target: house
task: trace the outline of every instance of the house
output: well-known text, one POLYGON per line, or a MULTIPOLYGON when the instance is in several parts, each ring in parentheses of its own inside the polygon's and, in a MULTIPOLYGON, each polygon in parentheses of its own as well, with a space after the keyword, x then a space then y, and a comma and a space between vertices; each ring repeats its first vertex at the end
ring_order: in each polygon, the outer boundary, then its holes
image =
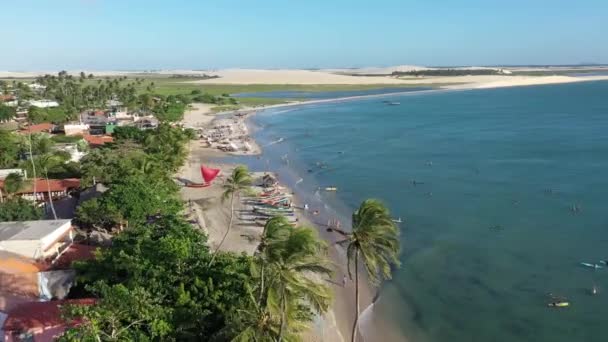
POLYGON ((12 107, 16 107, 18 105, 18 101, 16 97, 14 95, 8 94, 3 94, 5 95, 0 95, 0 103, 6 106, 12 107))
POLYGON ((53 341, 62 334, 65 330, 71 326, 79 324, 81 322, 66 322, 62 317, 62 307, 66 305, 94 305, 96 300, 88 298, 86 299, 80 299, 62 300, 42 302, 32 302, 20 304, 3 315, 2 330, 2 339, 7 342, 20 341, 53 341))
POLYGON ((140 128, 141 129, 147 129, 156 128, 159 124, 159 120, 156 118, 152 116, 146 116, 144 117, 139 117, 137 118, 135 123, 136 127, 140 128))
MULTIPOLYGON (((44 202, 49 200, 49 192, 52 197, 53 201, 67 197, 69 193, 79 188, 80 186, 80 179, 73 178, 63 179, 44 179, 38 178, 36 179, 27 181, 25 184, 15 195, 25 199, 31 200, 42 201, 44 202), (36 191, 36 196, 34 199, 34 188, 36 191)), ((0 179, 0 188, 4 190, 4 182, 0 179)))
POLYGON ((28 84, 28 87, 33 90, 42 90, 46 89, 46 86, 36 83, 32 83, 28 84))
POLYGON ((8 252, 37 261, 44 260, 58 256, 68 247, 72 244, 74 236, 72 224, 71 220, 40 220, 36 221, 0 222, 0 251, 8 252))
POLYGON ((86 124, 77 123, 74 123, 70 124, 65 124, 64 127, 64 132, 66 136, 83 135, 88 133, 90 127, 86 124))
POLYGON ((25 134, 30 133, 52 133, 55 129, 55 125, 51 123, 41 123, 39 124, 31 125, 27 127, 20 130, 19 133, 25 134))
POLYGON ((8 302, 16 296, 33 300, 65 299, 75 281, 75 271, 71 269, 74 261, 90 260, 94 258, 94 253, 97 247, 93 246, 77 244, 71 244, 57 255, 43 260, 34 260, 8 251, 0 251, 0 302, 8 302), (2 300, 3 296, 9 299, 2 300))
POLYGON ((101 134, 105 133, 105 127, 109 120, 104 111, 87 111, 80 114, 80 122, 85 125, 88 125, 90 133, 95 134, 101 134))
POLYGON ((56 101, 50 100, 30 100, 29 102, 29 106, 32 106, 40 108, 47 108, 58 107, 59 105, 60 104, 56 101))
POLYGON ((94 147, 100 147, 107 143, 111 143, 114 142, 113 137, 105 135, 90 135, 88 134, 83 136, 84 140, 90 145, 90 147, 96 148, 94 147))

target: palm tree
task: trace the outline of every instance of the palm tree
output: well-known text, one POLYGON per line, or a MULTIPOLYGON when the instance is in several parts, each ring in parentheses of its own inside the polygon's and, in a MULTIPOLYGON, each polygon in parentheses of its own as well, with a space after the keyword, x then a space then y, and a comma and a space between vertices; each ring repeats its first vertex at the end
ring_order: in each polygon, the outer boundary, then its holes
POLYGON ((32 135, 30 127, 31 127, 31 119, 28 128, 28 140, 29 156, 32 166, 32 176, 34 181, 33 184, 33 194, 34 202, 35 204, 37 198, 36 197, 37 192, 36 185, 36 171, 33 153, 32 152, 32 135))
POLYGON ((5 177, 3 189, 0 189, 1 194, 3 190, 9 199, 23 187, 25 183, 22 174, 18 173, 10 173, 5 177))
POLYGON ((48 169, 58 165, 62 162, 58 157, 51 154, 44 154, 37 158, 37 161, 40 167, 43 171, 46 179, 47 187, 49 202, 52 213, 55 220, 57 220, 57 215, 54 206, 51 192, 50 188, 50 184, 48 174, 48 169))
POLYGON ((212 265, 218 252, 223 244, 232 226, 234 217, 234 202, 235 196, 238 196, 243 191, 249 188, 252 183, 252 179, 246 166, 238 165, 233 171, 230 177, 228 178, 223 186, 222 202, 223 202, 230 198, 231 210, 229 223, 225 233, 222 238, 214 253, 214 255, 210 261, 209 265, 212 265))
POLYGON ((258 246, 255 254, 260 264, 260 279, 259 304, 260 306, 261 304, 265 289, 265 264, 270 260, 272 260, 272 256, 267 254, 267 247, 270 245, 275 245, 280 241, 285 240, 288 236, 288 231, 292 228, 285 216, 277 216, 268 220, 265 225, 262 232, 260 244, 258 246))
POLYGON ((268 283, 265 290, 265 302, 270 311, 278 313, 280 325, 277 340, 282 341, 285 337, 302 330, 304 324, 296 319, 299 306, 304 303, 317 313, 322 313, 326 312, 331 301, 331 291, 325 284, 313 279, 315 277, 332 274, 330 264, 326 257, 327 246, 318 236, 316 230, 306 227, 301 227, 294 229, 288 224, 277 224, 276 230, 272 232, 269 228, 266 232, 266 244, 261 251, 263 263, 268 274, 268 283))
MULTIPOLYGON (((249 305, 247 308, 236 310, 237 320, 242 328, 238 334, 230 340, 233 342, 247 342, 251 341, 262 342, 275 342, 278 335, 280 322, 269 312, 267 308, 256 301, 254 297, 253 292, 248 286, 247 291, 249 301, 249 305)), ((233 328, 230 324, 229 328, 233 328)))
POLYGON ((349 233, 336 228, 328 228, 328 231, 333 231, 338 233, 344 238, 336 243, 347 246, 347 259, 349 276, 352 280, 351 264, 354 268, 355 276, 355 290, 356 314, 352 330, 351 342, 356 341, 357 329, 359 314, 359 256, 361 256, 365 269, 372 284, 376 286, 383 280, 391 278, 391 265, 399 266, 398 254, 400 249, 399 238, 399 232, 391 217, 388 209, 379 200, 369 199, 362 202, 359 208, 352 214, 352 232, 349 233))

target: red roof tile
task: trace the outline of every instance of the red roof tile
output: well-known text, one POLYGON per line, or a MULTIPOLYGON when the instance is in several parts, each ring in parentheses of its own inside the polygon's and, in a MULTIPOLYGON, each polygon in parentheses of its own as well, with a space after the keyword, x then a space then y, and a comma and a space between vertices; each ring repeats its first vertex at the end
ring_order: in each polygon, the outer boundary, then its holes
POLYGON ((97 146, 101 146, 105 144, 105 143, 109 143, 113 142, 113 137, 105 135, 98 135, 100 136, 94 135, 84 135, 83 137, 90 145, 97 146))
MULTIPOLYGON (((47 179, 36 179, 35 181, 26 181, 26 185, 22 189, 17 192, 17 194, 25 194, 32 193, 34 188, 34 182, 35 182, 37 192, 45 192, 52 191, 50 192, 66 191, 79 188, 80 186, 80 179, 71 178, 67 179, 60 179, 62 180, 49 179, 47 184, 47 179)), ((0 179, 0 188, 4 188, 4 181, 0 179)))
POLYGON ((42 123, 40 124, 32 125, 28 127, 21 130, 20 132, 22 133, 26 133, 30 132, 34 133, 47 132, 51 132, 55 125, 51 123, 42 123))
POLYGON ((15 99, 15 97, 16 96, 7 94, 5 95, 0 95, 0 101, 11 101, 15 99))
POLYGON ((94 305, 95 299, 76 299, 74 300, 63 300, 43 302, 33 302, 22 304, 8 312, 8 316, 2 328, 6 331, 27 331, 31 329, 58 326, 67 324, 61 317, 61 306, 70 304, 77 305, 94 305))

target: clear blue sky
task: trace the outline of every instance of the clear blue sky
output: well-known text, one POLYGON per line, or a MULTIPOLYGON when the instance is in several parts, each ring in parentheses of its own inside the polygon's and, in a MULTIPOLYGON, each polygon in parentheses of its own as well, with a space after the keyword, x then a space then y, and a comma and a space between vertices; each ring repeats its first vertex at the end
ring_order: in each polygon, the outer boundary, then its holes
POLYGON ((7 0, 0 5, 0 20, 2 31, 0 54, 0 70, 122 69, 261 67, 268 68, 291 67, 301 68, 375 66, 403 64, 434 65, 557 64, 573 64, 583 62, 608 63, 608 0, 240 0, 190 1, 182 0, 7 0))

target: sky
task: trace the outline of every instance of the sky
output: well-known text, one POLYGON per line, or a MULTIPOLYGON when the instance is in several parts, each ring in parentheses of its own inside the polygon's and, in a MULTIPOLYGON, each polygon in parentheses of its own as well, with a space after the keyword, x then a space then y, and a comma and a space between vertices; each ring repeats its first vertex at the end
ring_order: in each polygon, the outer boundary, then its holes
POLYGON ((608 0, 239 0, 170 0, 0 0, 0 22, 2 33, 0 44, 0 70, 10 71, 73 70, 79 69, 94 70, 206 69, 233 68, 325 68, 406 65, 448 66, 608 63, 608 0))

